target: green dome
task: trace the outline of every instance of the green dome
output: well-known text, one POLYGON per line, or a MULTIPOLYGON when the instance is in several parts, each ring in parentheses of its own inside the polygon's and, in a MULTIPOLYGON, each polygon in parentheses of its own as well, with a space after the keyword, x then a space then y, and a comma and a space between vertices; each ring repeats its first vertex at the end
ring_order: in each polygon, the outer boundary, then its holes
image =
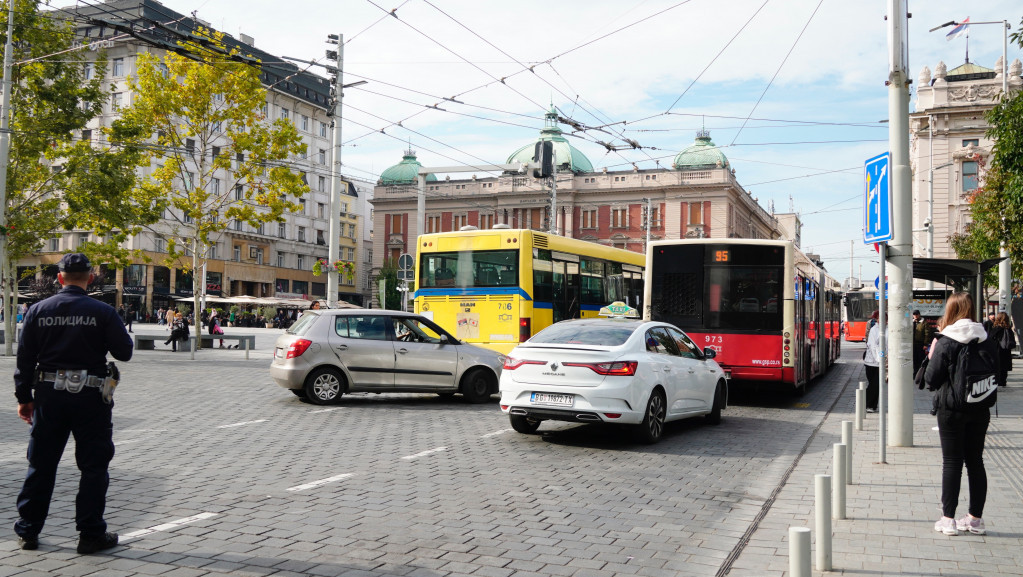
POLYGON ((679 170, 700 170, 729 167, 729 160, 711 140, 708 131, 702 130, 697 133, 696 141, 677 155, 674 160, 673 167, 679 170))
POLYGON ((576 173, 593 172, 593 165, 584 154, 570 144, 562 135, 562 131, 557 125, 557 113, 553 105, 545 116, 545 126, 536 141, 518 149, 508 157, 507 164, 534 162, 535 142, 544 141, 553 141, 558 171, 571 171, 576 173))
MULTIPOLYGON (((422 165, 417 159, 415 151, 411 150, 406 150, 401 162, 384 170, 381 174, 378 184, 385 185, 400 185, 413 184, 417 183, 418 172, 422 165)), ((437 182, 437 177, 433 174, 429 174, 425 177, 427 182, 437 182)))

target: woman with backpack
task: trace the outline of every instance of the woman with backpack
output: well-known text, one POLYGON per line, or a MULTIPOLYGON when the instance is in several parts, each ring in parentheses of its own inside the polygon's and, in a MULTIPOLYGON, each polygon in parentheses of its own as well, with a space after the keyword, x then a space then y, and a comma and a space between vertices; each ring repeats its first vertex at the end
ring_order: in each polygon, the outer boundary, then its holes
POLYGON ((989 333, 991 340, 998 344, 999 352, 999 366, 996 376, 996 381, 999 386, 1007 386, 1007 373, 1012 370, 1012 351, 1016 346, 1016 341, 1013 329, 1011 327, 1008 316, 1004 311, 996 315, 991 329, 989 333))
POLYGON ((983 535, 986 531, 982 517, 987 491, 987 479, 983 459, 984 442, 990 419, 990 407, 995 398, 994 374, 997 354, 982 325, 975 321, 974 301, 968 293, 955 292, 947 299, 944 314, 938 324, 938 333, 930 349, 924 380, 930 390, 940 389, 937 395, 937 420, 943 460, 941 497, 943 516, 935 523, 934 530, 953 537, 960 531, 983 535), (967 470, 969 485, 969 514, 955 520, 964 462, 967 470), (992 374, 976 379, 974 371, 978 369, 992 374), (965 398, 962 389, 971 387, 976 394, 970 393, 965 398), (960 355, 964 348, 968 354, 960 355))

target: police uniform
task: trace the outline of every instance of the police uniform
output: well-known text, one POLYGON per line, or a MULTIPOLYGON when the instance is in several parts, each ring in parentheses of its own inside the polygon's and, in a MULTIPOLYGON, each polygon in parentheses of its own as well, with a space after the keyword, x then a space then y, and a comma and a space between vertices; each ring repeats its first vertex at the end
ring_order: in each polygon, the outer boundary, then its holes
MULTIPOLYGON (((23 549, 35 549, 47 514, 54 487, 57 467, 70 434, 74 435, 76 446, 75 454, 81 477, 76 503, 76 526, 81 535, 78 547, 79 553, 88 553, 111 547, 117 542, 117 536, 106 532, 107 527, 103 517, 109 480, 108 465, 114 454, 111 417, 113 402, 105 402, 99 385, 107 375, 106 356, 108 352, 117 360, 127 361, 132 357, 133 343, 114 308, 88 296, 83 289, 68 282, 59 293, 31 306, 25 316, 17 353, 17 367, 14 376, 18 405, 33 403, 31 432, 27 455, 30 466, 16 504, 21 518, 14 524, 23 549), (86 370, 89 376, 78 385, 67 386, 60 372, 86 370)), ((88 259, 80 253, 64 255, 58 266, 65 273, 91 271, 88 259)))

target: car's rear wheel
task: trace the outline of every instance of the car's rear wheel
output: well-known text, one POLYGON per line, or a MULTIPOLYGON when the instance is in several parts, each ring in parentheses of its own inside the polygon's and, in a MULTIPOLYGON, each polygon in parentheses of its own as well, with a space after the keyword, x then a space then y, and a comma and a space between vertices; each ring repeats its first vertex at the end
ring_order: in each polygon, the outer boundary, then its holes
POLYGON ((527 434, 532 434, 536 432, 542 421, 542 420, 520 415, 510 415, 509 417, 512 428, 518 433, 527 434))
POLYGON ((721 423, 722 417, 722 410, 725 404, 724 385, 723 383, 719 382, 716 388, 711 412, 706 415, 705 419, 708 424, 717 425, 721 423))
POLYGON ((636 439, 641 442, 648 444, 656 443, 663 436, 666 411, 665 398, 663 392, 659 389, 655 389, 651 394, 647 404, 643 422, 635 427, 634 432, 636 439))
POLYGON ((472 370, 462 378, 461 392, 467 401, 474 404, 484 403, 489 400, 493 390, 494 378, 486 369, 480 368, 472 370))
POLYGON ((305 382, 305 392, 307 399, 316 404, 320 405, 333 404, 340 400, 344 392, 343 376, 337 370, 329 367, 321 367, 310 373, 305 382))

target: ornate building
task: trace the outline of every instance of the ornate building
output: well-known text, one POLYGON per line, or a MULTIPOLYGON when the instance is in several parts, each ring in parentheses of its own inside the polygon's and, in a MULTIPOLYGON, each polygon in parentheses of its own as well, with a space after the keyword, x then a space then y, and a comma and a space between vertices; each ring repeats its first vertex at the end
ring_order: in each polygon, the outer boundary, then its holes
MULTIPOLYGON (((700 131, 694 143, 677 154, 671 168, 616 171, 595 170, 587 157, 566 140, 557 124, 557 114, 552 110, 546 116, 545 126, 536 140, 517 149, 507 158, 507 164, 531 162, 536 141, 550 140, 554 143, 557 172, 556 218, 558 234, 644 253, 648 235, 651 240, 691 237, 793 238, 798 240, 798 218, 790 219, 789 227, 784 227, 742 188, 728 159, 712 141, 708 132, 700 131)), ((487 228, 499 223, 516 228, 548 230, 550 188, 544 182, 524 174, 508 173, 496 176, 438 180, 433 174, 427 178, 425 233, 457 230, 465 225, 487 228)), ((415 252, 417 209, 417 174, 421 164, 413 151, 407 151, 402 162, 384 171, 374 190, 374 271, 378 271, 386 259, 395 259, 401 254, 415 252)))
MULTIPOLYGON (((985 136, 988 126, 985 115, 1001 99, 1003 90, 1002 61, 999 57, 994 69, 967 62, 949 71, 943 62, 938 63, 933 73, 926 65, 921 71, 917 80, 915 112, 910 114, 910 155, 913 174, 912 188, 913 210, 914 248, 914 257, 928 257, 928 235, 933 233, 933 258, 957 258, 949 242, 950 235, 963 233, 970 221, 968 196, 983 178, 985 167, 990 161, 993 142, 985 136)), ((1023 65, 1018 58, 1009 65, 1007 83, 1010 93, 1018 92, 1023 84, 1023 65)))

